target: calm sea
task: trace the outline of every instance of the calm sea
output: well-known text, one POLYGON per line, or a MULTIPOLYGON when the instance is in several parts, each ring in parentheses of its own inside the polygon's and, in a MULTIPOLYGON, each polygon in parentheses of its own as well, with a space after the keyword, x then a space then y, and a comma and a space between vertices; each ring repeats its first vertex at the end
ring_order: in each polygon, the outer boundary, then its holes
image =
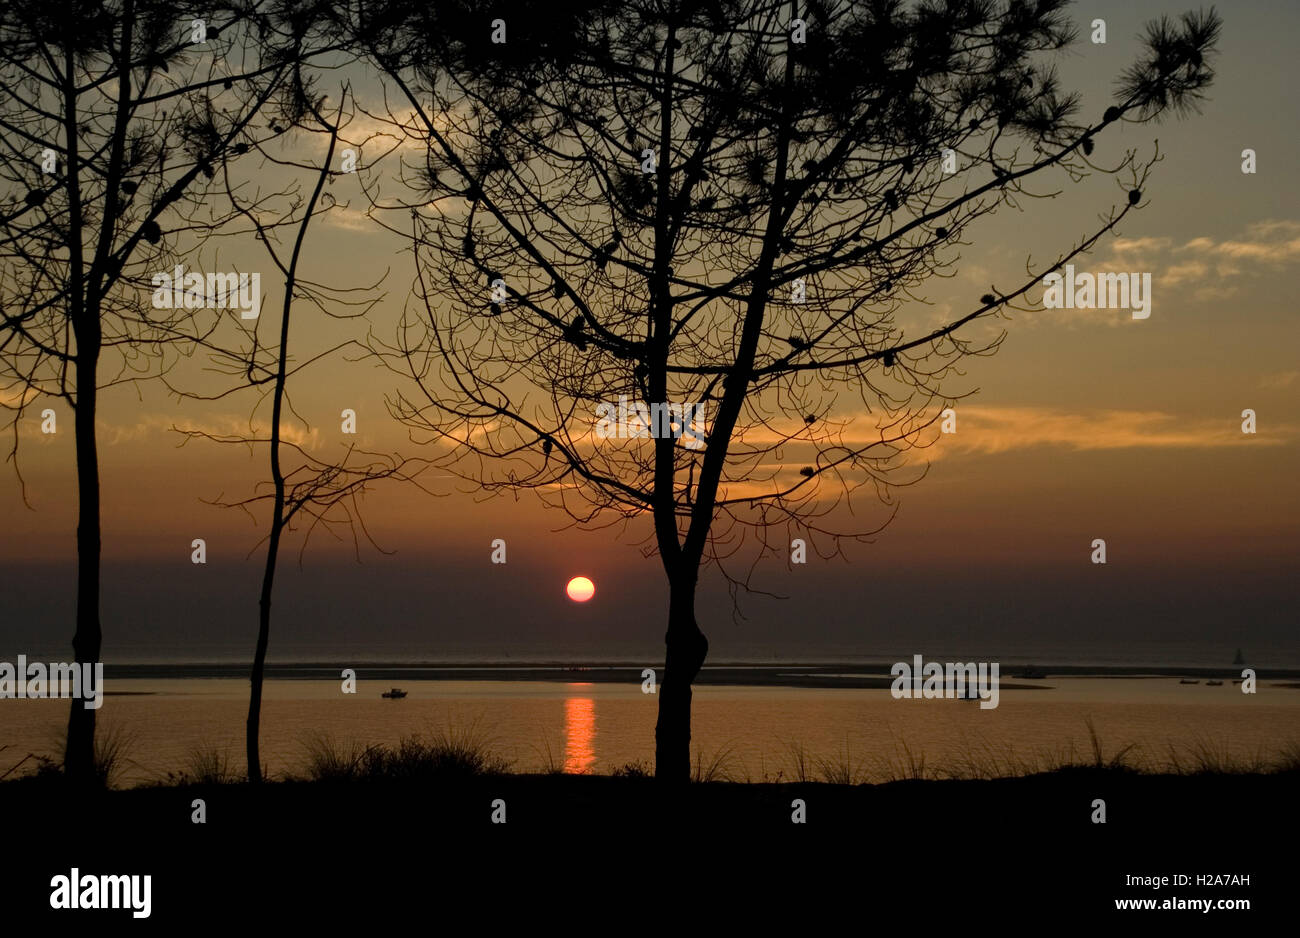
MULTIPOLYGON (((1193 752, 1238 760, 1266 759, 1300 740, 1300 690, 1264 680, 1254 696, 1233 685, 1180 684, 1178 677, 1046 679, 1047 690, 1002 690, 997 709, 981 710, 974 701, 893 699, 887 690, 726 686, 695 688, 693 745, 702 767, 736 780, 788 779, 834 767, 867 782, 899 777, 923 764, 926 775, 952 770, 970 774, 1030 771, 1070 756, 1091 757, 1090 719, 1106 757, 1131 744, 1133 760, 1156 768, 1193 752)), ((303 768, 309 739, 322 732, 340 744, 396 743, 403 736, 449 728, 478 735, 518 770, 557 768, 567 772, 608 772, 628 763, 652 764, 657 697, 641 693, 640 684, 598 684, 525 681, 407 681, 405 700, 382 699, 391 682, 359 681, 356 695, 344 695, 337 680, 273 680, 266 683, 261 751, 269 773, 296 773, 303 768)), ((228 755, 231 770, 242 771, 248 683, 240 678, 115 680, 99 714, 102 731, 129 737, 128 765, 119 785, 161 778, 185 769, 197 749, 219 749, 228 755)), ((29 752, 57 755, 69 703, 61 700, 0 700, 0 763, 0 775, 29 752)))

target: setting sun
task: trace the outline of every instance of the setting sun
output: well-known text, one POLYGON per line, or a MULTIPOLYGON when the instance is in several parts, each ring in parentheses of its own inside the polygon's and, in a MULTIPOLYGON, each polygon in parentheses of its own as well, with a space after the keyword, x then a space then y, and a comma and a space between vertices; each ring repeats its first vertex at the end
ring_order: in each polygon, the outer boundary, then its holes
POLYGON ((595 590, 592 580, 584 576, 573 577, 567 584, 566 591, 569 598, 576 602, 585 602, 593 597, 595 590))

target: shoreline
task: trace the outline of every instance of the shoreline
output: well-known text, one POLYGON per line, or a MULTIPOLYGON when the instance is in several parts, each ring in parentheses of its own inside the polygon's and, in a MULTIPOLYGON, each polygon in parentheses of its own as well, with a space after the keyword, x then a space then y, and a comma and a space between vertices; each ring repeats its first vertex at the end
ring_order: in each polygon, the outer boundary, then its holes
MULTIPOLYGON (((353 668, 357 681, 459 681, 641 684, 645 663, 582 665, 551 663, 523 664, 481 663, 386 663, 358 664, 305 662, 268 664, 265 670, 266 680, 338 680, 343 668, 353 668)), ((851 665, 820 662, 776 665, 722 664, 704 667, 693 684, 697 686, 737 686, 868 689, 889 688, 896 679, 888 673, 892 663, 857 664, 851 665)), ((999 677, 1002 689, 1051 689, 1042 682, 1057 678, 1114 679, 1146 680, 1151 679, 1240 680, 1240 668, 1106 667, 1075 665, 1016 666, 1007 667, 999 677)), ((223 663, 194 663, 190 664, 126 664, 105 666, 105 680, 246 679, 250 670, 247 664, 223 663)), ((1258 681, 1300 680, 1300 669, 1257 669, 1258 681)), ((662 680, 662 665, 654 665, 656 680, 662 680)))

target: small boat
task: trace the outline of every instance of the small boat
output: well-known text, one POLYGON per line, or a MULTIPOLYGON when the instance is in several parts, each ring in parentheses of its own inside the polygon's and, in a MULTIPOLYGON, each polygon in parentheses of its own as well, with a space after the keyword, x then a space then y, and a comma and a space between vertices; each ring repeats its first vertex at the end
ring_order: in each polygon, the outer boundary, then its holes
POLYGON ((407 692, 398 688, 394 687, 388 691, 381 694, 382 698, 399 699, 407 697, 407 692))
POLYGON ((1200 684, 1199 680, 1184 679, 1180 679, 1180 684, 1189 685, 1200 684))
POLYGON ((1206 686, 1223 686, 1223 681, 1221 680, 1206 680, 1206 686))

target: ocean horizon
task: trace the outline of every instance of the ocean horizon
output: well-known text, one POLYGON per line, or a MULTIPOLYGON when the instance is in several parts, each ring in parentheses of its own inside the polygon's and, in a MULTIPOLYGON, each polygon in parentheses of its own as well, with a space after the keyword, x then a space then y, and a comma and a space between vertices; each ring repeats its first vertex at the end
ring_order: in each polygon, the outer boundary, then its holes
MULTIPOLYGON (((719 642, 704 663, 708 667, 866 665, 910 660, 919 653, 927 660, 1001 662, 1003 669, 1026 666, 1113 669, 1221 669, 1233 667, 1239 649, 1246 666, 1273 671, 1300 670, 1300 641, 1273 641, 1261 647, 1203 640, 1135 642, 1121 647, 1045 640, 1035 645, 1017 641, 1014 653, 1003 643, 966 640, 948 642, 920 641, 907 648, 866 648, 787 646, 774 647, 719 642)), ((267 664, 278 667, 337 665, 341 667, 420 667, 494 666, 545 667, 593 665, 660 668, 664 660, 662 645, 601 645, 541 643, 506 648, 497 642, 480 645, 421 643, 387 643, 363 644, 292 642, 276 643, 273 633, 267 664)), ((167 665, 186 667, 250 665, 254 643, 130 644, 106 641, 101 659, 109 670, 142 665, 167 665)), ((71 661, 71 642, 45 642, 0 650, 0 660, 12 660, 21 652, 30 661, 71 661)))

